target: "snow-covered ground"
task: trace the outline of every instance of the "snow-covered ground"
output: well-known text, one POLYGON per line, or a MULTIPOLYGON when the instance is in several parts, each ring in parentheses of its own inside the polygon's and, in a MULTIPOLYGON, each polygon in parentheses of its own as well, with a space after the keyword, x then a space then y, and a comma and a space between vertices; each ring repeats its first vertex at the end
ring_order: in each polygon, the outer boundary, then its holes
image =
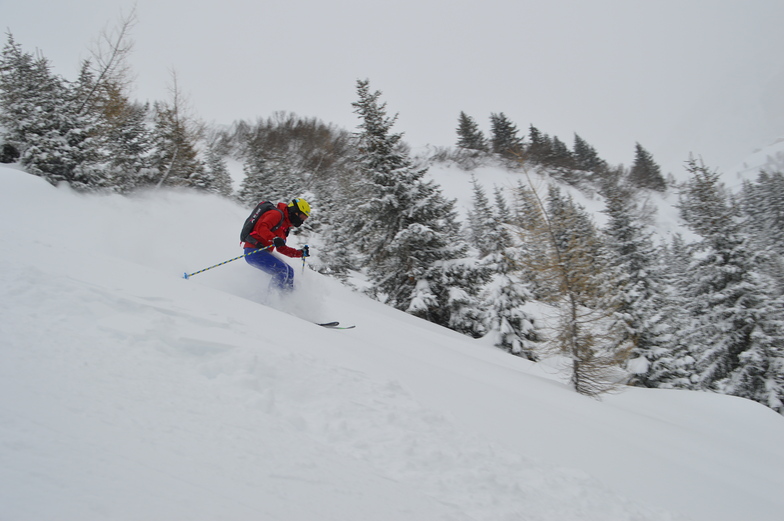
POLYGON ((240 254, 236 236, 247 210, 214 196, 166 191, 132 197, 79 195, 3 165, 0 176, 0 519, 12 521, 69 520, 303 520, 480 520, 779 521, 784 512, 784 417, 752 401, 706 393, 631 388, 595 401, 572 392, 551 367, 532 363, 381 305, 296 264, 299 287, 295 296, 267 307, 264 276, 239 260, 184 280, 181 276, 240 254), (358 325, 355 330, 324 330, 309 321, 334 319, 358 325))

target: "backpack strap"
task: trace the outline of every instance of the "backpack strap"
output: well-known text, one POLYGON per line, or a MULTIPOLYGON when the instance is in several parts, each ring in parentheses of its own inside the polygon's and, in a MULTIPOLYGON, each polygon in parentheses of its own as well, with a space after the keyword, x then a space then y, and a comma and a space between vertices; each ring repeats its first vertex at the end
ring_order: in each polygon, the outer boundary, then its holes
POLYGON ((284 216, 283 211, 276 207, 273 209, 276 210, 280 215, 280 221, 276 225, 271 228, 271 231, 275 231, 281 227, 285 219, 285 214, 284 216))

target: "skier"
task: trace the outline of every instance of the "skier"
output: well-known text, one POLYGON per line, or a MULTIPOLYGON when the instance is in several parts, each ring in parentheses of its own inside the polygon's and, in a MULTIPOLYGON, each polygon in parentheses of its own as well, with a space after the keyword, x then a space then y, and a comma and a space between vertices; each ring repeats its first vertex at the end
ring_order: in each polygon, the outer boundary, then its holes
POLYGON ((286 246, 286 239, 292 226, 300 227, 310 215, 310 206, 303 198, 296 198, 289 203, 281 202, 276 205, 269 204, 269 209, 258 215, 252 231, 245 239, 243 244, 246 261, 254 267, 272 275, 272 286, 284 292, 293 290, 294 271, 291 266, 272 252, 272 246, 283 255, 293 258, 309 257, 309 249, 307 245, 300 249, 296 249, 286 246), (250 255, 249 253, 261 248, 268 248, 250 255))

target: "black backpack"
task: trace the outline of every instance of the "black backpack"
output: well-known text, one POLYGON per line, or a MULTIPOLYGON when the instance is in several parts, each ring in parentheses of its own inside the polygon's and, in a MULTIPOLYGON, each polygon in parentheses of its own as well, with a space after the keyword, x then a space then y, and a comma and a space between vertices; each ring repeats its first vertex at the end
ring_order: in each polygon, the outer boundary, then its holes
POLYGON ((250 235, 253 231, 255 226, 261 217, 263 215, 269 211, 274 210, 278 211, 281 215, 280 222, 271 228, 271 231, 276 231, 284 223, 284 217, 283 213, 274 203, 267 201, 263 201, 257 204, 257 205, 245 221, 241 231, 240 238, 241 242, 247 243, 257 248, 260 246, 259 241, 250 235))

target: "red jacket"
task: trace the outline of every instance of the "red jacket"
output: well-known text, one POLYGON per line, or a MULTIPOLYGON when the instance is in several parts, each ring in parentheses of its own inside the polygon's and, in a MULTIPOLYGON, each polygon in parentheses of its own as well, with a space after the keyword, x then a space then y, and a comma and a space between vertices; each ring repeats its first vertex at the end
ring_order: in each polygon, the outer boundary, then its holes
MULTIPOLYGON (((261 248, 272 245, 274 237, 279 237, 286 240, 292 225, 289 219, 288 210, 288 205, 282 202, 277 204, 277 208, 281 211, 274 210, 270 210, 263 214, 259 219, 250 235, 259 241, 261 248), (279 224, 278 229, 272 229, 279 224)), ((302 257, 302 251, 284 245, 276 250, 289 257, 297 258, 302 257)), ((253 248, 258 247, 246 242, 243 245, 244 248, 253 248)))

